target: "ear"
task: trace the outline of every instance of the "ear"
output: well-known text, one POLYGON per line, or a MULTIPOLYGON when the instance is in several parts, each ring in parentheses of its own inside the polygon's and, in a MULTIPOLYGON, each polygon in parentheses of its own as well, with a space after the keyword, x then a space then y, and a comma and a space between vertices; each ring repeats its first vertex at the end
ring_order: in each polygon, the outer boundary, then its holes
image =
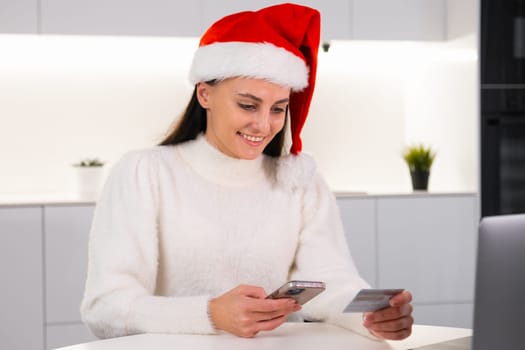
POLYGON ((204 82, 201 82, 197 84, 196 90, 196 94, 198 101, 202 108, 206 109, 209 108, 209 104, 210 104, 209 100, 210 90, 212 87, 208 84, 204 82))

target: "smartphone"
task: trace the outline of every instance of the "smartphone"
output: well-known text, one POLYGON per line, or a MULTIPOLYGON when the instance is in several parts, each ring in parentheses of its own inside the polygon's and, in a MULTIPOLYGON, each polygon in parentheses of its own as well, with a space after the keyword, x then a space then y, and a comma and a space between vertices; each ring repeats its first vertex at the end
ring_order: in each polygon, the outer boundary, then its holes
POLYGON ((325 283, 317 281, 305 281, 293 280, 286 283, 272 293, 267 296, 266 299, 293 298, 298 304, 302 305, 304 304, 325 290, 325 283))
POLYGON ((367 312, 376 311, 389 306, 390 298, 397 294, 402 292, 404 289, 361 289, 351 302, 347 305, 343 312, 367 312))

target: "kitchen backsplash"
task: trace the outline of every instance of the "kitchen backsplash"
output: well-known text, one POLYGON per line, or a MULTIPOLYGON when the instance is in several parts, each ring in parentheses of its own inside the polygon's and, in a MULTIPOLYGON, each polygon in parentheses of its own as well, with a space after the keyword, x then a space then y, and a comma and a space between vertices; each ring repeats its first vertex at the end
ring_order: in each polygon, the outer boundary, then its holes
MULTIPOLYGON (((74 188, 74 173, 71 165, 84 157, 97 157, 108 162, 106 170, 127 150, 155 145, 184 108, 192 90, 187 80, 187 72, 192 54, 197 45, 197 39, 113 37, 0 35, 0 172, 0 193, 69 192, 74 188)), ((477 39, 468 37, 454 42, 427 43, 397 42, 332 42, 329 52, 320 51, 317 85, 309 118, 303 132, 304 150, 313 155, 330 186, 336 191, 410 191, 410 177, 401 156, 404 145, 414 142, 423 142, 435 147, 437 154, 430 181, 430 189, 437 191, 476 191, 478 184, 478 78, 477 39)))

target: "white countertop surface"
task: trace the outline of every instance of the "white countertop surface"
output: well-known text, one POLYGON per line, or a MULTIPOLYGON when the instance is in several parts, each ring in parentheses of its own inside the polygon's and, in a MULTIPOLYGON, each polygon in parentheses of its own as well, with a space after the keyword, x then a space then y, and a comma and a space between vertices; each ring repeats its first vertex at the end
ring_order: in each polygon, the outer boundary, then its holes
POLYGON ((5 206, 31 206, 48 205, 85 204, 93 204, 97 201, 93 198, 85 198, 73 193, 37 193, 29 194, 31 193, 23 194, 24 193, 16 194, 4 194, 0 193, 0 207, 5 206))
POLYGON ((145 349, 160 350, 187 349, 212 350, 235 350, 239 349, 254 350, 283 349, 318 350, 324 349, 337 350, 341 349, 378 350, 404 350, 439 342, 469 336, 473 333, 470 329, 415 325, 411 336, 403 341, 380 341, 372 340, 339 327, 323 323, 297 323, 289 322, 270 332, 262 332, 252 339, 240 338, 229 334, 213 335, 165 334, 144 334, 110 339, 81 344, 60 348, 60 350, 141 350, 145 349))
MULTIPOLYGON (((96 198, 92 197, 86 197, 80 196, 74 193, 0 193, 0 207, 19 206, 61 205, 73 205, 96 204, 96 198)), ((438 196, 451 196, 478 195, 474 192, 428 192, 424 191, 408 192, 371 192, 349 191, 333 191, 338 198, 370 198, 393 197, 413 197, 417 196, 421 197, 438 196)))
POLYGON ((335 190, 334 193, 338 198, 343 197, 361 197, 366 198, 389 197, 418 197, 441 196, 455 196, 474 195, 478 194, 475 192, 465 191, 461 192, 457 191, 380 191, 382 192, 376 191, 363 192, 357 191, 341 191, 335 190))

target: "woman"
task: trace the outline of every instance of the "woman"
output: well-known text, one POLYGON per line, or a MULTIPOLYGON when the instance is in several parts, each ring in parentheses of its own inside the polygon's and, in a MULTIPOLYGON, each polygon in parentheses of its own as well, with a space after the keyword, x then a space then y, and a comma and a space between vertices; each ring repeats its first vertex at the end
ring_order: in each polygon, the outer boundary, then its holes
POLYGON ((319 12, 310 8, 289 4, 269 7, 255 12, 244 12, 225 17, 211 26, 202 38, 191 67, 190 79, 195 85, 193 96, 177 127, 158 147, 128 153, 114 167, 97 205, 91 233, 88 276, 81 308, 83 319, 98 337, 109 337, 146 332, 213 334, 222 330, 246 338, 278 327, 294 313, 307 320, 330 322, 364 334, 384 339, 401 339, 410 335, 412 323, 411 293, 405 292, 393 297, 390 308, 364 315, 341 313, 345 306, 360 289, 369 286, 359 275, 349 254, 334 196, 315 168, 314 160, 301 153, 300 132, 306 118, 315 83, 317 52, 319 44, 319 12), (290 279, 326 281, 327 290, 302 307, 290 299, 266 300, 267 294, 290 279), (290 119, 291 141, 290 154, 283 154, 288 114, 290 119))

